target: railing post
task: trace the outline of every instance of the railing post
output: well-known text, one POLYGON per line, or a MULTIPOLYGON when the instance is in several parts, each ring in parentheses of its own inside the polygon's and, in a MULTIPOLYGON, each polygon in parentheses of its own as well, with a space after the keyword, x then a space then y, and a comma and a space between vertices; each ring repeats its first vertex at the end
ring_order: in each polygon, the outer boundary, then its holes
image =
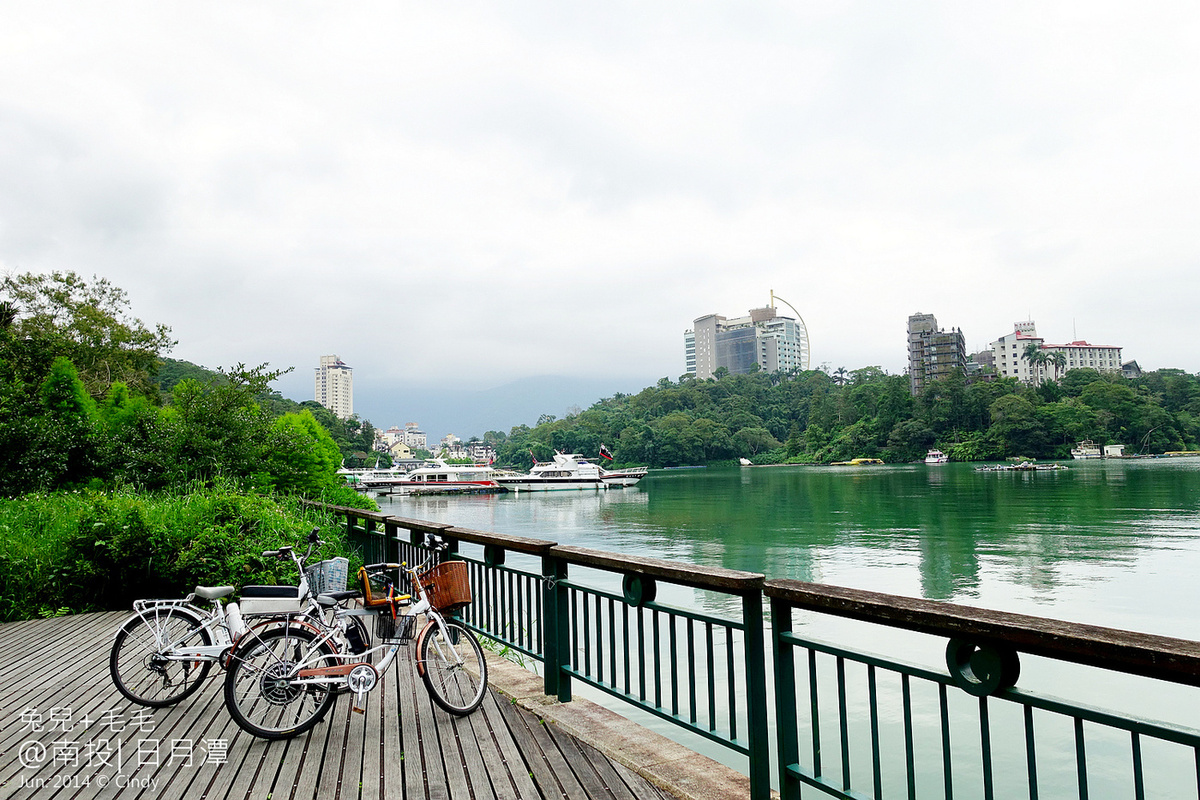
POLYGON ((398 529, 397 525, 389 517, 384 523, 384 560, 390 563, 400 562, 400 547, 398 529))
POLYGON ((567 588, 559 583, 567 578, 567 564, 565 560, 546 554, 542 559, 543 587, 543 616, 544 690, 547 695, 556 696, 560 702, 569 702, 571 698, 570 676, 563 669, 570 665, 570 620, 567 588))
POLYGON ((750 797, 754 800, 770 800, 771 793, 770 778, 770 746, 768 728, 763 596, 759 589, 743 594, 743 618, 745 629, 745 655, 747 700, 750 797))
POLYGON ((792 618, 791 607, 783 600, 771 598, 772 650, 774 668, 776 717, 779 760, 779 783, 781 798, 785 800, 800 800, 800 782, 791 777, 789 766, 799 762, 799 740, 797 724, 795 674, 795 653, 793 645, 783 642, 783 635, 792 631, 792 618))

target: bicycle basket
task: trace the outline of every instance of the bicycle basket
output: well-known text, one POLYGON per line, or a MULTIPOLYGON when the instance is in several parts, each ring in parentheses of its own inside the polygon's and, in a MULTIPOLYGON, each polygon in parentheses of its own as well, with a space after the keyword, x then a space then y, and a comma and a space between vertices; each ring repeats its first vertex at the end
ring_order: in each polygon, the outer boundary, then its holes
POLYGON ((418 576, 425 589, 432 606, 440 612, 452 612, 472 603, 472 597, 469 582, 468 566, 462 561, 448 561, 423 572, 418 576))
POLYGON ((384 608, 390 612, 392 601, 396 593, 386 576, 378 573, 368 573, 364 566, 358 572, 358 579, 362 595, 363 606, 367 608, 384 608))
POLYGON ((327 592, 345 591, 348 574, 348 558, 339 557, 312 564, 305 572, 311 594, 316 595, 327 592))
POLYGON ((376 615, 376 637, 382 641, 407 641, 412 639, 415 629, 415 616, 406 614, 394 616, 389 609, 383 609, 376 615))

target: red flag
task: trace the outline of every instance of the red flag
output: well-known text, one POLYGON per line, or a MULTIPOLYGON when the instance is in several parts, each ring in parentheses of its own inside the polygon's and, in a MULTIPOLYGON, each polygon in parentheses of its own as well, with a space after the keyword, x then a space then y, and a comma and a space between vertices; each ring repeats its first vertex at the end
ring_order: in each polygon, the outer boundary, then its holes
POLYGON ((600 444, 599 455, 607 460, 612 461, 613 457, 610 452, 604 444, 600 444))

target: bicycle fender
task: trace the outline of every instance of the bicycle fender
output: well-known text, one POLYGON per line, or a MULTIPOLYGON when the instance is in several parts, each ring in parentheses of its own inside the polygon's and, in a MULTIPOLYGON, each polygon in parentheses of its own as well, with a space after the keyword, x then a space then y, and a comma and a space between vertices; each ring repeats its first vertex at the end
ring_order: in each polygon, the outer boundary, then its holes
POLYGON ((415 652, 418 656, 416 660, 416 666, 419 677, 424 678, 425 672, 425 665, 423 660, 419 657, 422 650, 423 643, 435 625, 434 620, 429 620, 418 634, 414 642, 415 652))

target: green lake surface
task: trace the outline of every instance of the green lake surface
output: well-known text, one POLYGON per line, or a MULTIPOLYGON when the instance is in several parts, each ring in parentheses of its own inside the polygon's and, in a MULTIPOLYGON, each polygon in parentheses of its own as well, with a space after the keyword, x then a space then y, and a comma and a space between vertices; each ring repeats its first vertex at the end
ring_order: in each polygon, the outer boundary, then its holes
POLYGON ((1200 458, 1076 461, 1063 471, 982 473, 969 464, 656 470, 635 487, 597 492, 557 492, 457 497, 379 498, 385 512, 483 530, 784 577, 1007 610, 1200 640, 1196 584, 1200 577, 1200 458))
MULTIPOLYGON (((978 472, 972 464, 700 469, 654 471, 635 487, 597 492, 561 492, 459 497, 379 498, 386 513, 574 545, 930 599, 1183 638, 1200 640, 1200 457, 1070 462, 1067 470, 1048 472, 978 472)), ((1019 687, 1123 712, 1200 728, 1200 690, 1030 657, 1023 657, 1019 687)), ((816 615, 803 615, 799 630, 807 635, 944 669, 944 641, 816 615)), ((1181 767, 1164 768, 1157 796, 1197 796, 1195 762, 1189 755, 1181 767)), ((664 596, 659 599, 734 612, 734 603, 682 589, 664 596)), ((1059 783, 1047 773, 1044 797, 1075 792, 1068 757, 1059 783)), ((1128 749, 1128 738, 1110 745, 1116 755, 1128 749)), ((1107 796, 1097 785, 1091 796, 1107 796)))

